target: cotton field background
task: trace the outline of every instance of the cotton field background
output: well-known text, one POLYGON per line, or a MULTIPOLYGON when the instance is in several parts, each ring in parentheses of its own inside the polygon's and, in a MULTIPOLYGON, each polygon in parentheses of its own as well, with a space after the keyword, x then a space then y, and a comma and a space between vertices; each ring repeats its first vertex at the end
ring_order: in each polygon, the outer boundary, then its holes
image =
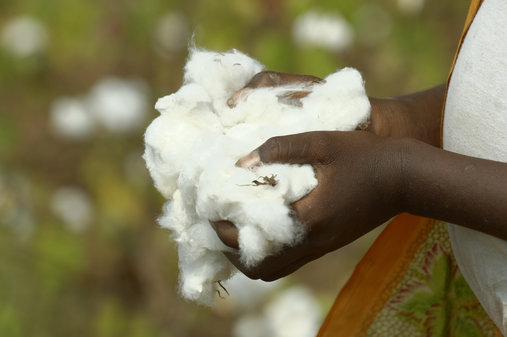
POLYGON ((468 1, 408 0, 355 1, 263 0, 184 1, 174 0, 104 0, 1 0, 0 5, 0 336, 23 337, 93 336, 106 337, 232 336, 236 337, 275 336, 313 337, 335 296, 378 231, 307 266, 283 280, 267 284, 237 276, 225 285, 230 295, 223 293, 213 309, 183 301, 177 292, 178 267, 175 246, 156 222, 164 200, 154 187, 142 160, 144 130, 157 113, 153 107, 156 99, 180 88, 189 39, 193 38, 197 45, 220 52, 235 48, 251 55, 272 70, 316 75, 322 77, 346 65, 361 70, 370 96, 393 96, 439 84, 445 81, 466 11, 468 1))

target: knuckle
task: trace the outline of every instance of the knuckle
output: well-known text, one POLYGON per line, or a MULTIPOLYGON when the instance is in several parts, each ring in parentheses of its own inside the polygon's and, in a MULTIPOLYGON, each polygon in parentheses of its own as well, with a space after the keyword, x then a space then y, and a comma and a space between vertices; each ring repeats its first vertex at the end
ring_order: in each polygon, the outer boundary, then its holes
POLYGON ((278 73, 271 71, 262 71, 253 76, 247 86, 253 88, 271 86, 275 84, 276 82, 276 78, 280 78, 279 77, 278 73))
POLYGON ((276 136, 268 139, 264 144, 260 146, 258 150, 261 161, 265 162, 269 162, 272 158, 276 158, 280 155, 282 147, 282 137, 280 136, 276 136))
POLYGON ((316 132, 314 135, 313 140, 314 146, 317 148, 328 148, 332 143, 332 137, 330 133, 326 132, 316 132))
POLYGON ((325 165, 331 163, 334 159, 331 149, 333 148, 334 144, 334 138, 330 132, 316 132, 313 138, 310 146, 313 150, 313 154, 320 164, 325 165))

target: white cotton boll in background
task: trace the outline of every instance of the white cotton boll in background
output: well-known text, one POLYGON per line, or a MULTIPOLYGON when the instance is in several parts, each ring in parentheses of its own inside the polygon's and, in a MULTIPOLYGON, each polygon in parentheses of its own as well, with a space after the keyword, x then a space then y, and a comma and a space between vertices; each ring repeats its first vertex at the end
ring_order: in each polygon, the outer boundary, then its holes
POLYGON ((186 48, 190 34, 190 26, 187 17, 181 12, 176 11, 167 13, 162 16, 157 20, 153 34, 154 49, 162 56, 167 56, 172 53, 180 51, 186 48))
POLYGON ((90 111, 96 120, 109 131, 117 133, 130 132, 136 130, 143 124, 147 110, 147 88, 144 82, 140 80, 128 80, 111 77, 107 77, 98 82, 92 87, 88 97, 88 104, 90 111))
POLYGON ((69 230, 76 233, 80 233, 90 226, 94 218, 94 208, 91 200, 88 194, 80 188, 75 186, 65 186, 56 190, 52 196, 50 202, 50 206, 55 215, 59 217, 67 226, 69 230))
POLYGON ((424 6, 424 0, 397 0, 397 4, 399 9, 403 14, 410 15, 414 15, 419 14, 422 10, 424 6))
POLYGON ((13 18, 7 22, 2 32, 1 41, 4 48, 19 57, 28 57, 36 54, 44 50, 47 46, 49 35, 45 26, 39 20, 27 15, 22 15, 13 18))
POLYGON ((269 331, 269 336, 276 337, 312 337, 316 335, 321 323, 321 310, 315 298, 307 287, 297 286, 288 289, 280 294, 267 305, 264 313, 269 331))
POLYGON ((53 102, 50 109, 50 125, 53 132, 58 136, 67 139, 81 140, 90 138, 90 137, 94 130, 95 122, 82 99, 70 97, 60 97, 53 102))
POLYGON ((292 31, 293 38, 296 43, 304 47, 309 47, 316 46, 325 48, 334 51, 341 51, 346 49, 353 43, 354 33, 348 22, 340 15, 336 13, 330 14, 321 13, 314 11, 310 11, 298 17, 293 24, 292 31))
MULTIPOLYGON (((235 323, 232 330, 233 337, 255 337, 259 336, 282 337, 314 337, 317 333, 321 323, 322 317, 322 312, 314 296, 309 289, 303 286, 295 286, 279 293, 263 306, 261 313, 252 313, 255 307, 247 306, 246 309, 250 311, 240 316, 235 323)), ((243 291, 239 289, 242 293, 252 289, 254 294, 251 299, 258 305, 260 301, 254 297, 257 294, 255 285, 250 286, 241 284, 243 291)), ((233 284, 225 283, 232 295, 236 291, 233 284)), ((258 294, 262 301, 266 300, 266 293, 265 291, 258 294)), ((272 290, 268 289, 268 295, 272 290)), ((246 297, 248 301, 251 297, 246 297)))
POLYGON ((271 336, 268 328, 266 324, 266 319, 262 315, 252 314, 241 316, 235 323, 233 327, 232 336, 235 337, 262 337, 271 336))

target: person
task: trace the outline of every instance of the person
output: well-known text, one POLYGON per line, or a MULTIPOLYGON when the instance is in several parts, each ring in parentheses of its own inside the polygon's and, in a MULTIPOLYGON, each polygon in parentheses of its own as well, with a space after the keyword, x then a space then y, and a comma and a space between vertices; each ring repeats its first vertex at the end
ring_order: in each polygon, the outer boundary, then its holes
MULTIPOLYGON (((494 282, 507 294, 507 271, 503 272, 501 267, 507 256, 507 149, 507 19, 507 3, 502 0, 473 1, 478 10, 462 44, 448 87, 444 85, 410 95, 385 99, 371 98, 371 119, 368 129, 350 132, 327 132, 321 131, 271 138, 237 162, 244 167, 273 163, 310 164, 314 167, 319 184, 313 191, 292 205, 295 214, 308 228, 308 237, 296 246, 288 247, 280 254, 269 257, 253 268, 245 268, 234 253, 226 254, 232 263, 249 277, 269 281, 288 275, 303 265, 347 244, 395 216, 403 212, 448 222, 451 238, 460 268, 487 311, 506 334, 507 325, 503 307, 507 307, 507 301, 502 302, 481 293, 484 289, 483 282, 494 282), (443 149, 439 146, 443 132, 443 149)), ((247 86, 249 90, 261 86, 272 86, 294 81, 301 81, 301 77, 264 71, 255 76, 247 86)), ((227 246, 238 248, 237 231, 233 223, 220 221, 212 224, 218 236, 227 246)))

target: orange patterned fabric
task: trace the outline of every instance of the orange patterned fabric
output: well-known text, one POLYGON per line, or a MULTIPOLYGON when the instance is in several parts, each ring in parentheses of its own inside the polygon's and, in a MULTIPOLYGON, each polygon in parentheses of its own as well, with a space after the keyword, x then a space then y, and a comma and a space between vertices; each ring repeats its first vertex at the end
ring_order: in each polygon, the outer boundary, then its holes
POLYGON ((448 336, 501 337, 500 333, 484 311, 458 269, 453 255, 445 223, 425 218, 402 214, 392 221, 376 241, 357 267, 353 275, 336 300, 320 330, 319 337, 341 336, 368 337, 421 337, 448 336))
MULTIPOLYGON (((336 299, 319 332, 318 337, 342 336, 346 337, 401 336, 501 336, 500 332, 486 314, 462 277, 455 262, 450 245, 445 224, 434 220, 405 214, 401 214, 394 219, 377 239, 357 266, 353 274, 336 299)), ((482 0, 472 0, 456 55, 474 17, 482 4, 482 0)), ((451 69, 451 75, 456 60, 455 56, 451 69)))

